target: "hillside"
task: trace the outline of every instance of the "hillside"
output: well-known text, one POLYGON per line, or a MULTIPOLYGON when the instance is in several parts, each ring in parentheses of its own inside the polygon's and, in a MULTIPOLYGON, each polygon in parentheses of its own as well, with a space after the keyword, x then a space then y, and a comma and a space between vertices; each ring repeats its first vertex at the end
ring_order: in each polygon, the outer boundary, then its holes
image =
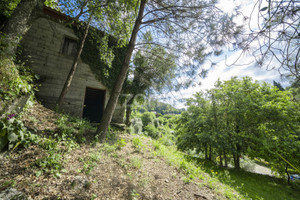
POLYGON ((166 146, 156 140, 140 135, 133 135, 115 130, 110 130, 107 143, 101 145, 93 135, 95 128, 85 121, 54 112, 35 102, 22 116, 22 120, 27 128, 36 134, 31 135, 31 139, 22 144, 27 148, 20 146, 13 150, 0 153, 0 199, 10 199, 9 194, 18 194, 24 197, 18 199, 100 199, 181 199, 296 199, 300 192, 288 186, 281 179, 255 174, 248 172, 232 170, 215 166, 200 160, 195 162, 182 153, 177 151, 175 146, 166 146))
MULTIPOLYGON (((34 104, 23 117, 26 125, 31 129, 35 129, 38 135, 51 139, 43 139, 37 144, 31 146, 25 149, 21 148, 17 149, 10 153, 6 152, 0 154, 0 157, 2 165, 0 169, 0 191, 12 187, 24 193, 33 199, 222 199, 222 196, 217 195, 213 190, 207 187, 199 187, 200 181, 195 179, 195 183, 186 183, 183 172, 168 164, 163 157, 157 155, 155 148, 149 138, 142 138, 122 133, 117 141, 122 141, 114 145, 94 143, 94 144, 87 142, 78 146, 74 144, 67 144, 66 141, 61 140, 57 146, 51 137, 59 130, 57 123, 59 115, 50 110, 45 108, 39 104, 34 104), (57 177, 55 177, 55 170, 57 170, 57 177)), ((84 135, 88 136, 89 130, 84 135)))

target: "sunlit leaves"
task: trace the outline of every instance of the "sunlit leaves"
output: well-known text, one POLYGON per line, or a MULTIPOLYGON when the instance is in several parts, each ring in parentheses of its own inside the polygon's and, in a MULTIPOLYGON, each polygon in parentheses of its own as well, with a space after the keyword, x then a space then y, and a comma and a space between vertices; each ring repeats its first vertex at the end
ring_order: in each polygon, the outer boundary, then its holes
POLYGON ((265 83, 261 84, 252 81, 250 77, 246 77, 241 80, 234 78, 225 82, 218 81, 215 85, 216 88, 210 90, 206 93, 196 93, 193 98, 188 100, 187 104, 189 107, 187 112, 182 113, 177 125, 178 142, 179 148, 184 150, 197 148, 200 152, 207 154, 207 145, 211 147, 213 155, 218 156, 220 151, 226 153, 230 157, 235 154, 248 156, 253 158, 255 157, 264 159, 269 162, 271 167, 282 175, 284 171, 286 164, 278 155, 284 155, 289 161, 295 165, 299 164, 300 156, 298 152, 300 147, 298 142, 300 135, 300 115, 299 104, 293 101, 290 91, 280 91, 277 87, 273 87, 265 83))

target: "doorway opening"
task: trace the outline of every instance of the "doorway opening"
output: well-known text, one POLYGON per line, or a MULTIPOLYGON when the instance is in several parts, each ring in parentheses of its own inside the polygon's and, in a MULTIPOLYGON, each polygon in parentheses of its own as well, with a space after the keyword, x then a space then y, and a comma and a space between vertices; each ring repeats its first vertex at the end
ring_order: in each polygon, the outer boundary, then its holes
POLYGON ((83 113, 83 117, 93 123, 99 123, 102 117, 104 111, 105 99, 105 90, 102 90, 90 88, 87 87, 86 90, 84 104, 83 113))

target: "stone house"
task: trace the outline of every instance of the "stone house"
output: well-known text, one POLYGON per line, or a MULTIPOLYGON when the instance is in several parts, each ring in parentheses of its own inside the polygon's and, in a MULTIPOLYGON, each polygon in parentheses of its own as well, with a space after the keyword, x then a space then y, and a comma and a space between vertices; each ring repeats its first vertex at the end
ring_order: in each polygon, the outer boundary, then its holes
MULTIPOLYGON (((63 22, 69 17, 48 7, 44 7, 43 12, 38 18, 34 20, 31 27, 23 38, 22 43, 22 56, 27 58, 27 63, 35 73, 40 76, 40 86, 36 96, 38 100, 42 102, 46 107, 55 108, 55 103, 61 91, 73 62, 74 54, 76 54, 76 49, 78 38, 71 27, 67 27, 63 22)), ((79 64, 68 93, 65 98, 62 108, 64 111, 74 116, 85 118, 93 122, 99 122, 109 98, 109 91, 107 87, 98 80, 92 72, 88 64, 84 63, 80 60, 79 64)), ((124 117, 124 110, 122 106, 118 105, 114 114, 112 122, 119 123, 123 123, 124 117)))

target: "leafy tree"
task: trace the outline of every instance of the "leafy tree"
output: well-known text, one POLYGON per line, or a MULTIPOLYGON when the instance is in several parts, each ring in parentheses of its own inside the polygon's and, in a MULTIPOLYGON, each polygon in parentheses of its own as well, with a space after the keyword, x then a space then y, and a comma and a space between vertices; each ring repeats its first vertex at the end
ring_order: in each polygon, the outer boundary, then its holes
POLYGON ((136 95, 146 94, 145 93, 151 94, 153 90, 160 92, 167 87, 170 91, 173 86, 172 80, 175 78, 175 74, 176 66, 174 60, 175 60, 174 56, 166 52, 165 48, 153 46, 153 47, 149 45, 147 51, 141 52, 141 49, 135 54, 133 62, 134 66, 134 70, 133 74, 134 76, 133 80, 129 82, 129 84, 125 85, 125 89, 131 94, 128 100, 126 110, 126 124, 130 126, 130 119, 132 103, 133 103, 136 95))
MULTIPOLYGON (((75 57, 74 58, 72 66, 66 80, 59 97, 57 100, 57 106, 61 106, 62 103, 70 87, 77 68, 78 63, 84 46, 87 35, 88 35, 89 27, 93 19, 94 19, 93 23, 97 25, 99 29, 103 28, 103 23, 109 23, 107 28, 114 23, 120 23, 120 20, 128 21, 121 17, 119 13, 127 14, 127 2, 119 1, 101 1, 80 0, 76 1, 60 1, 58 8, 62 9, 66 13, 74 16, 73 21, 80 19, 88 18, 88 22, 86 24, 85 32, 82 38, 75 57)), ((113 59, 111 49, 107 48, 108 44, 108 37, 103 37, 102 46, 104 52, 102 56, 103 60, 106 60, 110 66, 113 59)), ((118 34, 119 43, 124 45, 124 38, 122 38, 122 34, 118 34)), ((127 23, 123 25, 128 25, 127 23)))
POLYGON ((240 158, 245 155, 254 158, 261 158, 269 162, 272 169, 283 175, 285 173, 287 164, 291 168, 299 165, 299 135, 300 126, 299 119, 300 115, 299 104, 293 100, 291 93, 288 91, 280 91, 277 87, 271 86, 265 83, 261 84, 254 82, 248 76, 239 81, 236 77, 228 81, 221 82, 219 81, 215 84, 215 88, 210 90, 206 93, 197 93, 194 98, 189 100, 187 111, 182 113, 176 128, 178 137, 178 147, 183 150, 195 149, 199 152, 204 152, 206 159, 215 160, 217 157, 221 166, 224 160, 225 167, 231 156, 233 160, 235 168, 240 169, 240 158))
POLYGON ((141 117, 143 125, 143 130, 147 125, 152 124, 153 126, 154 120, 156 117, 154 113, 150 112, 147 112, 143 113, 142 117, 141 117))
MULTIPOLYGON (((228 42, 241 31, 240 27, 236 27, 232 22, 232 16, 224 15, 215 5, 217 1, 182 0, 184 1, 169 0, 165 1, 155 0, 142 0, 138 1, 138 12, 134 14, 136 20, 133 29, 131 29, 131 36, 128 45, 124 61, 107 105, 103 116, 97 131, 100 135, 102 142, 106 137, 107 130, 109 125, 127 74, 132 54, 135 48, 143 49, 143 46, 149 44, 148 35, 153 36, 151 44, 164 47, 169 52, 177 57, 176 63, 180 68, 182 73, 190 77, 196 76, 196 70, 203 61, 206 56, 213 51, 218 53, 221 47, 228 42), (136 44, 137 36, 141 42, 136 44)), ((188 86, 191 82, 191 79, 186 79, 181 83, 188 86)))
MULTIPOLYGON (((14 10, 17 6, 20 1, 21 0, 2 0, 0 3, 0 27, 1 27, 3 26, 5 21, 6 21, 13 12, 14 10)), ((2 28, 0 28, 1 30, 2 28)))
POLYGON ((284 88, 283 87, 279 82, 273 81, 273 85, 277 87, 279 90, 284 91, 284 88))
MULTIPOLYGON (((1 56, 8 58, 14 57, 18 45, 22 37, 28 30, 31 24, 29 19, 33 18, 32 13, 35 13, 42 9, 44 4, 45 0, 21 0, 20 2, 11 14, 11 10, 5 14, 9 17, 1 27, 0 31, 1 32, 0 42, 1 56), (1 35, 4 34, 4 36, 1 35)), ((13 0, 13 3, 6 7, 13 9, 13 8, 17 2, 13 0)))

